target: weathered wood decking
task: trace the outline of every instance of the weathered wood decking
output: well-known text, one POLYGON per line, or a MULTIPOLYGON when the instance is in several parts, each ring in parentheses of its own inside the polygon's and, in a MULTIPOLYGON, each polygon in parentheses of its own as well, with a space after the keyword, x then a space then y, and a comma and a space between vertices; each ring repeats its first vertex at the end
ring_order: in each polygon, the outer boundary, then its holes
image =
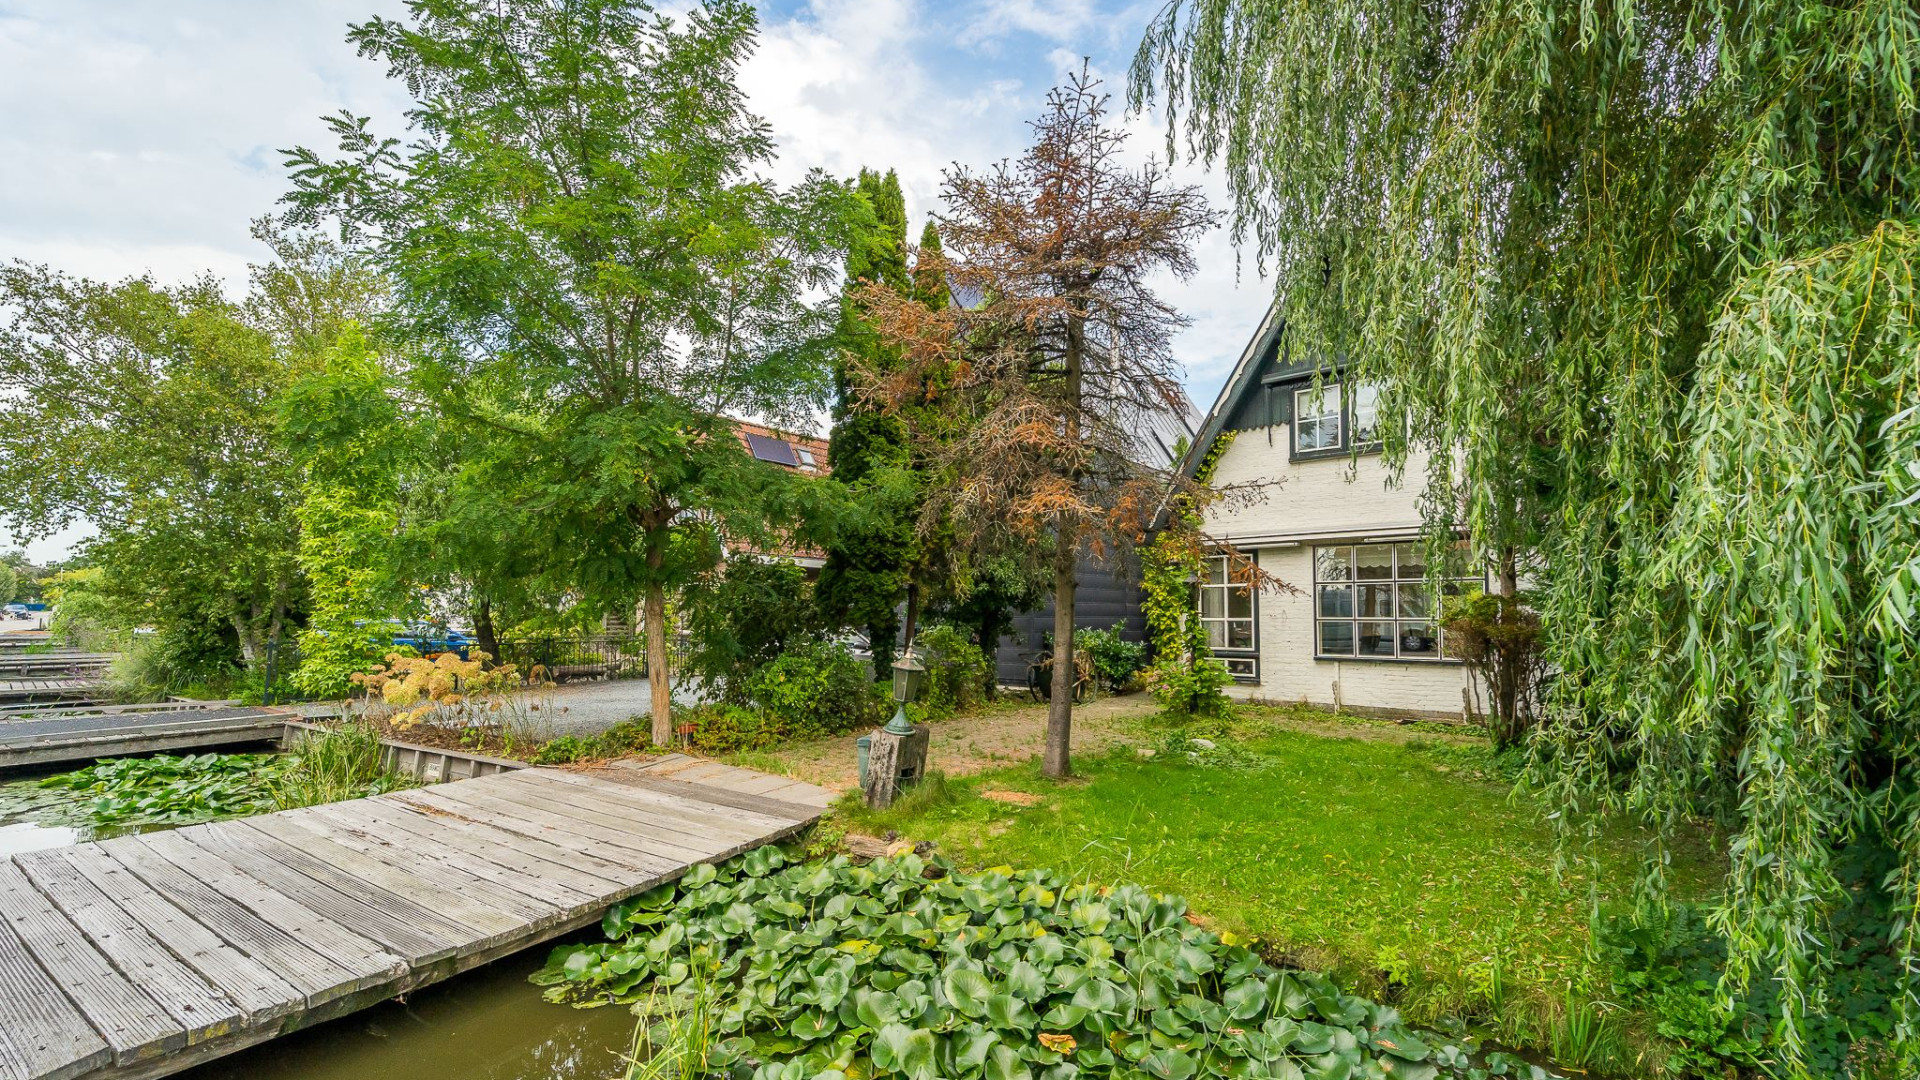
POLYGON ((698 862, 722 859, 791 834, 817 819, 831 795, 811 785, 671 754, 650 762, 583 771, 526 769, 346 802, 24 854, 0 862, 0 1078, 155 1077, 378 1002, 588 924, 611 904, 679 876, 698 862))
POLYGON ((95 713, 60 710, 14 717, 0 716, 0 769, 92 761, 96 758, 163 751, 197 750, 279 740, 290 716, 284 712, 258 707, 184 709, 164 707, 147 710, 106 709, 95 713))

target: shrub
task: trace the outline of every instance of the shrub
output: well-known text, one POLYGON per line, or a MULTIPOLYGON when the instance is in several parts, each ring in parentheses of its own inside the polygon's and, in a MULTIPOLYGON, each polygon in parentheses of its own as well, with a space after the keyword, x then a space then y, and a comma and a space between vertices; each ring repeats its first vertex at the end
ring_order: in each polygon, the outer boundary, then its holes
POLYGON ((817 640, 794 646, 751 675, 746 686, 746 699, 785 738, 804 739, 843 732, 878 723, 884 704, 867 668, 840 643, 817 640))
POLYGON ((720 703, 713 703, 686 710, 681 723, 693 726, 692 747, 702 754, 715 755, 764 749, 779 743, 785 735, 780 725, 752 709, 720 703))
POLYGON ((222 696, 236 684, 244 674, 232 661, 237 651, 234 633, 200 624, 170 625, 158 633, 134 635, 109 670, 107 678, 114 696, 124 701, 137 702, 163 700, 172 695, 193 691, 204 696, 222 696))
POLYGON ((1489 730, 1496 747, 1514 746, 1523 740, 1537 716, 1539 691, 1545 669, 1541 623, 1523 595, 1496 595, 1474 590, 1463 595, 1444 598, 1440 621, 1451 651, 1460 656, 1487 689, 1490 709, 1489 730))
POLYGON ((948 625, 937 625, 919 634, 919 644, 927 670, 927 682, 924 703, 928 717, 938 718, 975 707, 984 701, 992 660, 962 629, 948 625))
POLYGON ((477 719, 466 714, 492 711, 491 699, 514 690, 519 684, 518 671, 510 664, 486 668, 479 654, 466 661, 450 651, 430 660, 396 652, 387 654, 385 663, 351 675, 351 682, 364 688, 368 695, 402 711, 389 718, 394 727, 405 728, 428 718, 437 721, 477 719))
POLYGON ((750 697, 749 686, 759 671, 801 641, 820 632, 819 619, 803 569, 790 561, 742 557, 733 559, 685 591, 682 621, 690 637, 691 651, 680 670, 698 681, 707 693, 734 704, 746 704, 750 697))
POLYGON ((1122 624, 1118 623, 1108 629, 1078 628, 1074 634, 1076 651, 1084 650, 1089 657, 1102 689, 1112 694, 1129 689, 1146 660, 1147 648, 1146 643, 1126 641, 1122 636, 1122 624))
POLYGON ((630 719, 617 724, 598 734, 589 736, 566 734, 545 742, 527 759, 534 765, 554 765, 619 757, 646 749, 651 745, 650 733, 646 725, 630 719))
POLYGON ((1147 688, 1166 711, 1176 717, 1220 717, 1230 712, 1231 702, 1221 691, 1234 680, 1222 663, 1210 657, 1199 658, 1190 663, 1180 657, 1164 657, 1146 670, 1143 680, 1147 688))

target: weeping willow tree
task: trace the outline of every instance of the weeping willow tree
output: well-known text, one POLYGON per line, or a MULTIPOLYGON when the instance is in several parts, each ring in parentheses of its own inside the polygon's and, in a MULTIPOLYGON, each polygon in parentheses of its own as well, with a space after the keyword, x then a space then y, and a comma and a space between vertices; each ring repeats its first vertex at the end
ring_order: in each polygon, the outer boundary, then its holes
POLYGON ((1731 943, 1731 982, 1775 981, 1787 1016, 1778 1037, 1793 1070, 1804 1016, 1823 1007, 1826 917, 1845 899, 1835 853, 1856 841, 1892 848, 1899 870, 1877 883, 1902 912, 1887 943, 1904 964, 1899 1045, 1910 1067, 1920 1056, 1920 764, 1920 625, 1920 334, 1914 326, 1920 10, 1908 0, 1531 3, 1471 0, 1173 0, 1153 22, 1134 64, 1133 104, 1165 107, 1175 148, 1225 168, 1238 231, 1280 277, 1296 347, 1345 353, 1384 388, 1388 463, 1426 462, 1426 518, 1436 533, 1467 528, 1477 550, 1508 574, 1536 577, 1554 672, 1540 768, 1573 822, 1626 811, 1668 828, 1710 817, 1728 829, 1732 869, 1715 919, 1731 943))

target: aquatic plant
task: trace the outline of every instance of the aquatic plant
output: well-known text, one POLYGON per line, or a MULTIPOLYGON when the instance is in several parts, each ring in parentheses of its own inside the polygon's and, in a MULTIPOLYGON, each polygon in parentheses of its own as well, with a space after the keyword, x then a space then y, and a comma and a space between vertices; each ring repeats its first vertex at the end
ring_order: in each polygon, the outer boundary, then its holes
MULTIPOLYGON (((1180 897, 1070 881, 1051 871, 1000 868, 969 875, 911 854, 858 867, 844 858, 792 864, 775 848, 761 848, 722 867, 697 865, 681 880, 615 906, 603 919, 609 942, 560 947, 534 979, 551 999, 584 1006, 644 1002, 650 1011, 686 1017, 709 991, 717 998, 703 1021, 704 1069, 752 1074, 757 1080, 903 1076, 919 1080, 1066 1080, 1145 1075, 1155 1080, 1221 1076, 1414 1078, 1503 1075, 1517 1066, 1505 1057, 1474 1064, 1468 1048, 1433 1045, 1403 1026, 1395 1009, 1346 994, 1321 974, 1274 968, 1244 942, 1199 926, 1180 897)), ((655 1025, 656 1045, 674 1041, 673 1027, 655 1025)))
POLYGON ((183 756, 162 755, 104 760, 86 768, 41 779, 40 785, 94 796, 86 811, 94 824, 119 826, 178 825, 265 812, 276 808, 272 787, 275 776, 285 768, 285 762, 274 754, 203 754, 183 756))

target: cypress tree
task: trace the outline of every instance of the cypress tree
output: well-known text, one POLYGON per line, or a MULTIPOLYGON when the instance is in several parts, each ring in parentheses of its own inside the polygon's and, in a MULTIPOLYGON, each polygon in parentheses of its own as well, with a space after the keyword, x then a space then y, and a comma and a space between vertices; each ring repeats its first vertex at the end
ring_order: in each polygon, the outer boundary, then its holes
POLYGON ((847 295, 843 297, 839 330, 841 349, 835 372, 836 396, 828 454, 833 480, 857 490, 863 513, 837 530, 815 590, 816 601, 829 625, 861 627, 870 636, 876 679, 887 677, 900 624, 898 608, 907 588, 907 568, 916 555, 911 474, 906 432, 901 419, 856 399, 850 373, 861 363, 888 369, 898 362, 872 329, 853 294, 864 283, 884 285, 903 295, 913 295, 916 286, 908 271, 904 196, 895 173, 862 169, 855 188, 873 207, 875 226, 851 245, 846 264, 847 295))

